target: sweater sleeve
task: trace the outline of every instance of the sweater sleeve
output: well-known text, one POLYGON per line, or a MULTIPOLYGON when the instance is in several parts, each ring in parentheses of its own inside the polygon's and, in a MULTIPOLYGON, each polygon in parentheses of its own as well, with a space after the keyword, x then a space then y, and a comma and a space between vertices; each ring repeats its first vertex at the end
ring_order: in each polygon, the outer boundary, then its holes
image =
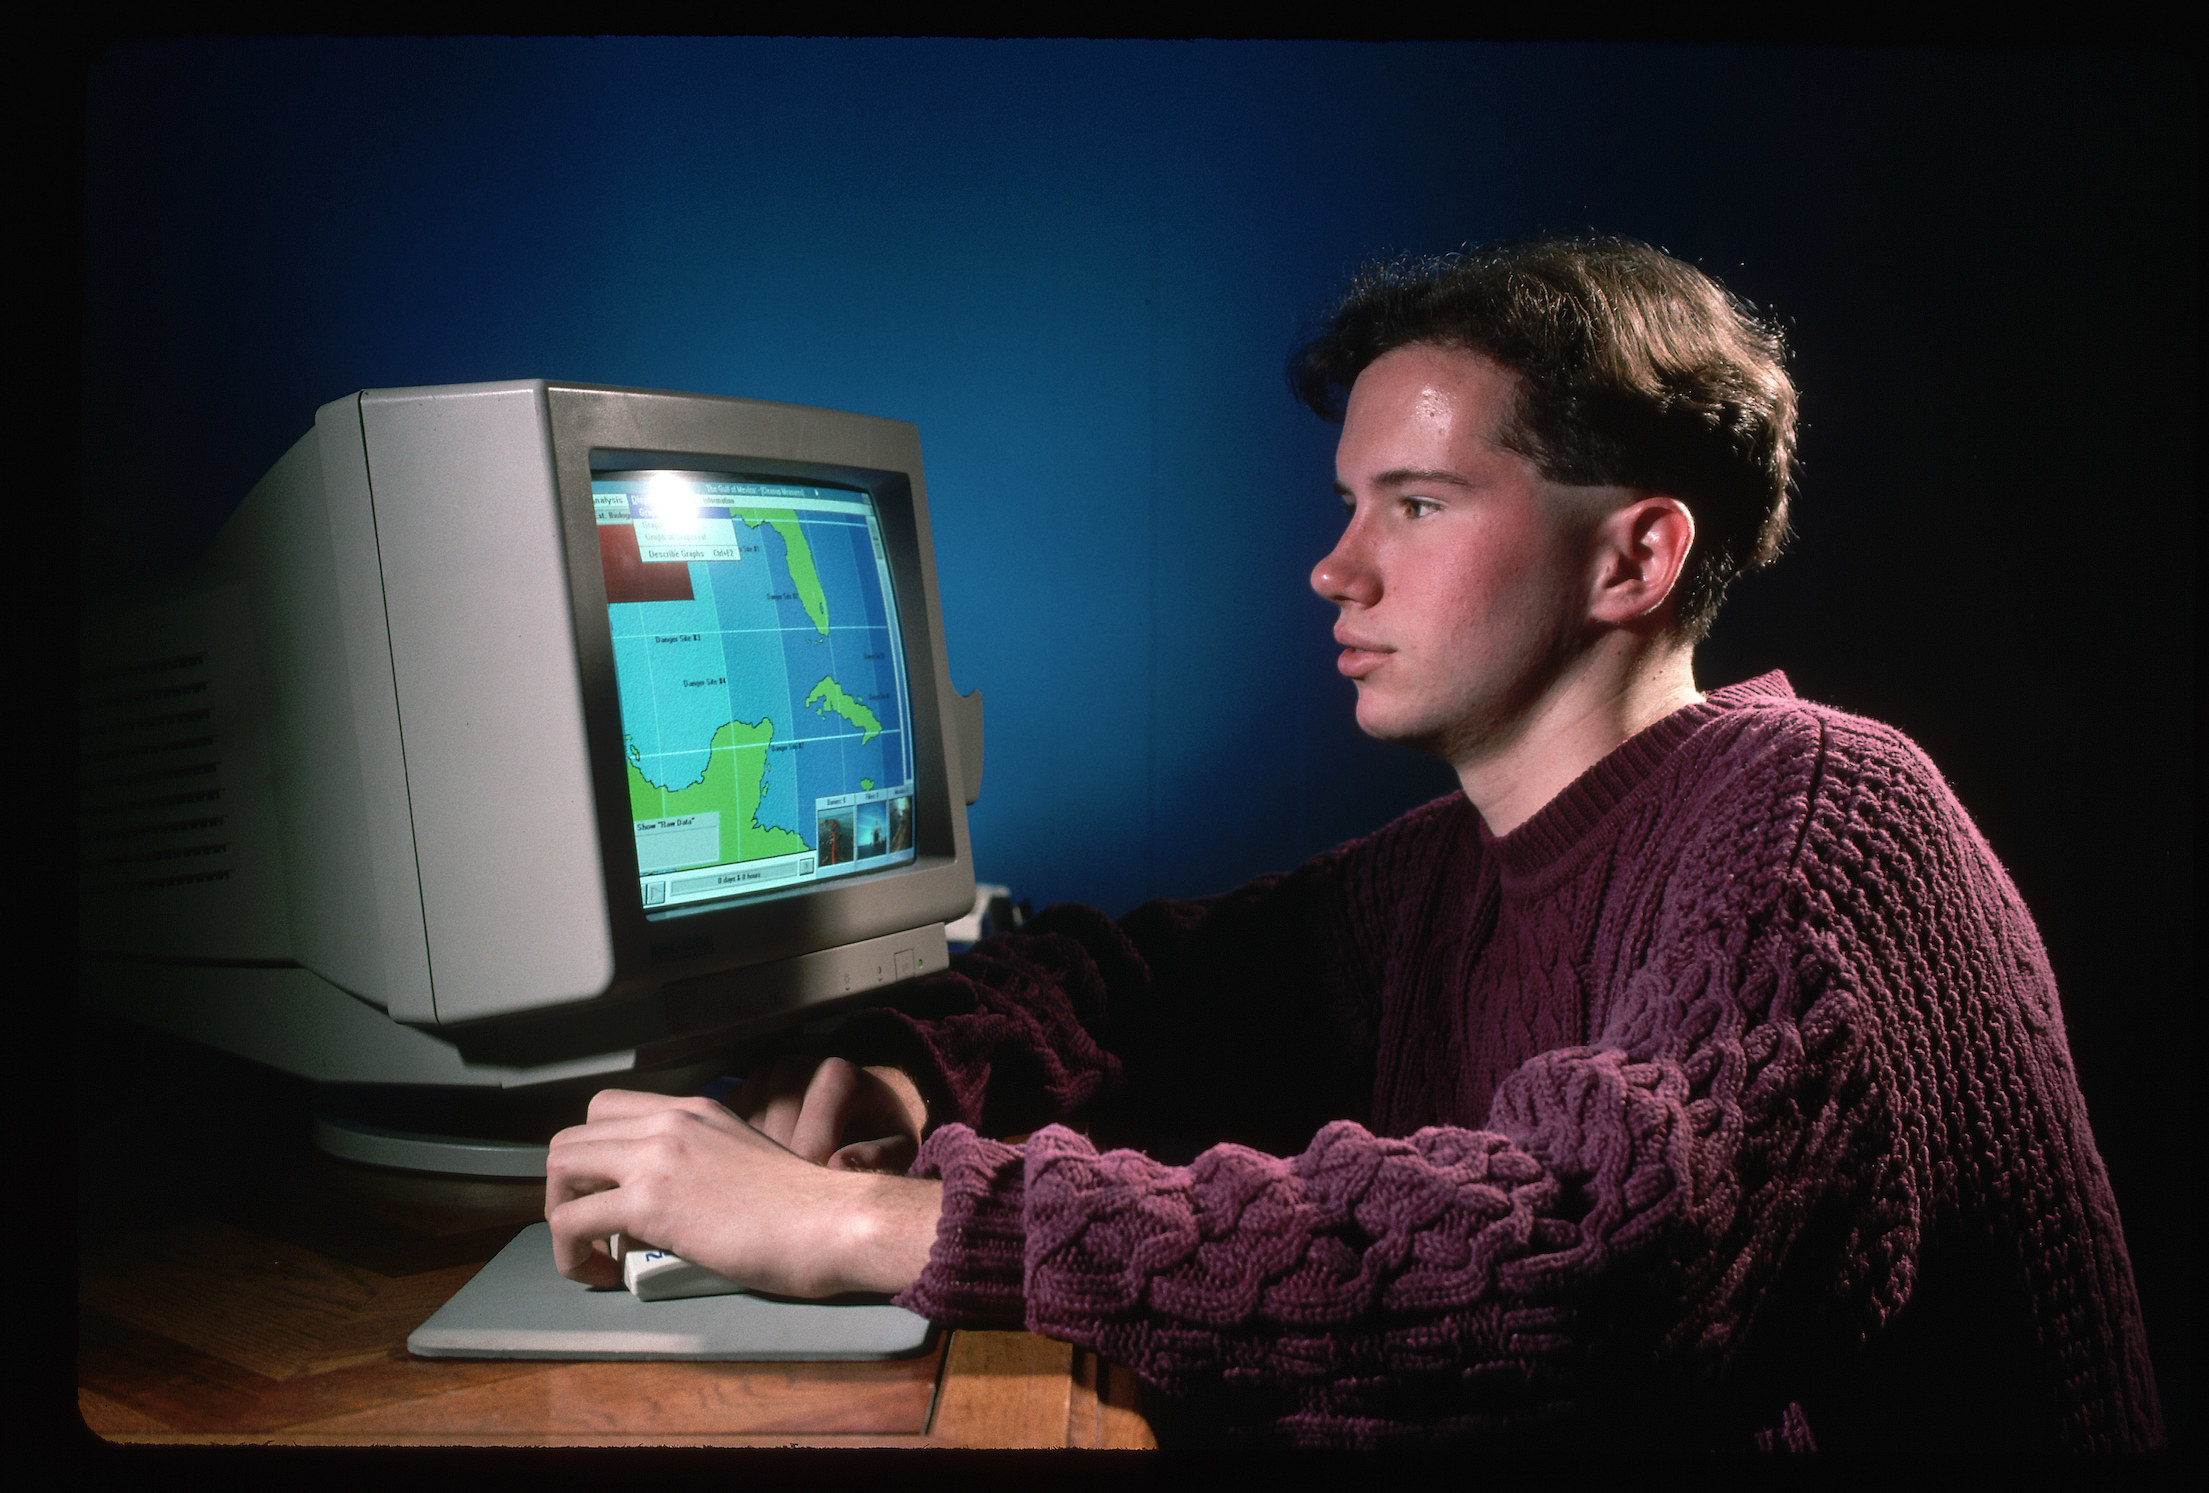
POLYGON ((1433 1127, 1392 1139, 1345 1120, 1326 1125, 1299 1153, 1279 1158, 1239 1145, 1216 1145, 1181 1167, 1129 1150, 1101 1151, 1063 1127, 1043 1129, 1015 1153, 954 1124, 931 1135, 915 1170, 945 1180, 945 1212, 928 1268, 902 1302, 955 1325, 1022 1320, 1030 1330, 1090 1346, 1133 1369, 1202 1422, 1316 1445, 1377 1444, 1398 1436, 1515 1435, 1582 1421, 1630 1361, 1645 1367, 1669 1337, 1686 1359, 1705 1346, 1699 1329, 1740 1326, 1738 1303, 1719 1299, 1747 1284, 1716 1267, 1758 1156, 1836 1148, 1841 1138, 1829 1100, 1850 1064, 1846 1001, 1804 970, 1766 964, 1738 982, 1711 962, 1649 973, 1649 1002, 1689 989, 1649 1052, 1605 1044, 1542 1054, 1505 1082, 1486 1130, 1433 1127))
POLYGON ((946 1183, 936 1250, 903 1304, 953 1325, 1016 1322, 1125 1362, 1194 1423, 1313 1445, 1374 1445, 1399 1437, 1514 1436, 1662 1421, 1666 1358, 1688 1378, 1742 1328, 1782 1249, 1767 1235, 1796 1228, 1818 1207, 1816 1178, 1836 1175, 1862 1119, 1857 995, 1795 935, 1803 924, 1791 866, 1804 805, 1755 826, 1765 846, 1744 846, 1738 825, 1713 824, 1696 854, 1758 865, 1762 875, 1679 873, 1638 959, 1609 997, 1590 1044, 1540 1053, 1499 1085, 1486 1128, 1433 1127, 1387 1137, 1352 1119, 1318 1125, 1275 1155, 1250 1144, 1214 1144, 1181 1166, 1137 1149, 1103 1149, 1063 1128, 1044 1128, 1016 1152, 953 1122, 931 1134, 915 1170, 946 1183))

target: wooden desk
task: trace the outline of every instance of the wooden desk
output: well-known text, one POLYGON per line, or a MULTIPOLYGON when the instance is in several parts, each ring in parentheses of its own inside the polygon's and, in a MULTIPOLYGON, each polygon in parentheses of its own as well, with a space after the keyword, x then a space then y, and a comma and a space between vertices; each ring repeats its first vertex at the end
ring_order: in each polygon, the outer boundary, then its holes
POLYGON ((542 1184, 417 1178, 332 1161, 307 1145, 305 1087, 246 1064, 184 1049, 189 1075, 157 1060, 121 1087, 90 1074, 80 1107, 78 1401, 87 1426, 106 1439, 129 1442, 466 1445, 625 1444, 1136 1448, 1154 1445, 1129 1371, 1066 1345, 1021 1332, 952 1332, 916 1359, 871 1363, 583 1363, 422 1359, 406 1353, 404 1339, 542 1210, 542 1184))

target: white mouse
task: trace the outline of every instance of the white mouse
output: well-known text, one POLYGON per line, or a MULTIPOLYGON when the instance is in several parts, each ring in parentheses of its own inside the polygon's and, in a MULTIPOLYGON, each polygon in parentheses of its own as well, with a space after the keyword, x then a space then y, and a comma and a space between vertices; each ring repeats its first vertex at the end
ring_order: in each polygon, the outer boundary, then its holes
POLYGON ((611 1253, 622 1263, 624 1284, 639 1301, 658 1301, 741 1293, 745 1289, 736 1282, 667 1251, 625 1244, 618 1233, 610 1241, 611 1253))

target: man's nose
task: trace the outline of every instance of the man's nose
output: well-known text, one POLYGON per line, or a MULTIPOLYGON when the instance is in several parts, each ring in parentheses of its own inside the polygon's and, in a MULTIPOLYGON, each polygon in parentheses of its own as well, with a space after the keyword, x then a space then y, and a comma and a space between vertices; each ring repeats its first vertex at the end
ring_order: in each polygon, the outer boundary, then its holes
POLYGON ((1309 582, 1316 594, 1337 605, 1370 605, 1378 599, 1379 587, 1356 524, 1352 523, 1331 550, 1313 567, 1309 582))

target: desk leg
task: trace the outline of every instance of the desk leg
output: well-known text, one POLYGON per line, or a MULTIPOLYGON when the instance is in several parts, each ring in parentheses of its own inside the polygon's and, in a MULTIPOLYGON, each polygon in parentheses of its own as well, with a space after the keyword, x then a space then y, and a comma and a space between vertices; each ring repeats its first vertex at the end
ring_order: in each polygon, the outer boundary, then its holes
POLYGON ((1140 1410, 1139 1381, 1131 1371, 1082 1348, 1074 1350, 1073 1390, 1070 1399, 1067 1445, 1080 1448, 1123 1450, 1155 1450, 1158 1442, 1140 1410))
POLYGON ((1072 1345, 1024 1333, 958 1330, 951 1337, 927 1439, 939 1445, 1039 1448, 1067 1446, 1074 1366, 1072 1345))

